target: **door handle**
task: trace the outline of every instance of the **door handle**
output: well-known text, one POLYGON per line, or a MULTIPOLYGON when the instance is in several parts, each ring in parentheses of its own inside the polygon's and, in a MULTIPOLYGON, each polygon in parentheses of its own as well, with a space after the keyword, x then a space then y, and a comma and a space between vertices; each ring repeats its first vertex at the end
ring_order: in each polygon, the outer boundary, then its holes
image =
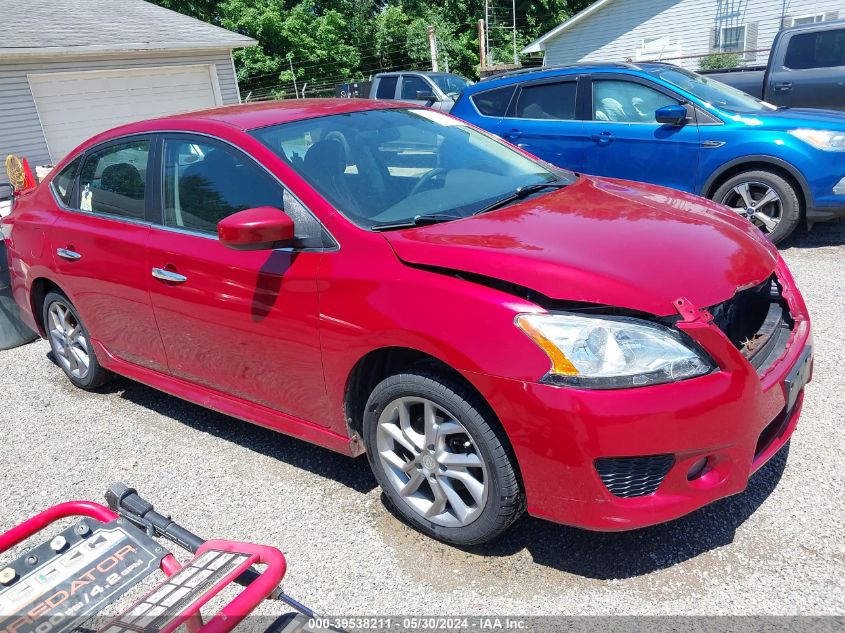
POLYGON ((66 248, 57 248, 56 253, 61 258, 71 261, 75 261, 81 259, 81 254, 66 248))
POLYGON ((513 129, 511 130, 505 134, 505 138, 511 140, 517 139, 521 137, 523 135, 522 134, 521 130, 517 129, 513 129))
POLYGON ((172 283, 183 283, 187 281, 187 277, 183 275, 161 268, 152 268, 152 276, 161 280, 172 283))
POLYGON ((591 139, 597 143, 605 145, 611 143, 614 139, 613 133, 608 132, 602 132, 599 134, 595 134, 591 136, 591 139))
POLYGON ((793 86, 792 82, 786 81, 788 82, 777 82, 774 84, 775 92, 780 93, 787 93, 791 91, 793 86))

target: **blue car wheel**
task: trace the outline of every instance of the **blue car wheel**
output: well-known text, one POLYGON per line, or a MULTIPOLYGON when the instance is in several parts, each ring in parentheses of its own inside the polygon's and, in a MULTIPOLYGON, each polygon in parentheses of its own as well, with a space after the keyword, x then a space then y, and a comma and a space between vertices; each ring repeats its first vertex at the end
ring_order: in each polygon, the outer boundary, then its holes
POLYGON ((722 184, 713 195, 714 200, 727 206, 753 223, 776 244, 786 239, 797 228, 801 215, 801 203, 794 185, 780 175, 764 170, 755 170, 737 174, 722 184))

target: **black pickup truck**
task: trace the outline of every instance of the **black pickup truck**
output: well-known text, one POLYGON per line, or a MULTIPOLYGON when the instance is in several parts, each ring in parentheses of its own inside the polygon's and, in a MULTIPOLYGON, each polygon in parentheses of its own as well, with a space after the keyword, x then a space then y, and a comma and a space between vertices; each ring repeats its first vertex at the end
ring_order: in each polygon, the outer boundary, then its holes
POLYGON ((782 30, 777 34, 773 42, 767 66, 742 68, 702 73, 712 78, 744 91, 771 104, 783 107, 817 108, 845 110, 845 19, 793 27, 782 30))

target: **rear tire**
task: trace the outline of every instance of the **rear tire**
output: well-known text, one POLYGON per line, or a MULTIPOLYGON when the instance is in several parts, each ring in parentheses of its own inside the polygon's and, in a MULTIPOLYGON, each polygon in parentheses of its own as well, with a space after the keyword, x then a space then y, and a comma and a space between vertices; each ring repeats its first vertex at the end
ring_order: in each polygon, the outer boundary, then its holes
POLYGON ((370 465, 389 505, 412 526, 435 539, 457 546, 475 545, 491 540, 506 530, 524 511, 524 501, 512 455, 503 434, 489 409, 474 392, 457 382, 426 370, 419 370, 388 377, 376 386, 367 402, 364 419, 364 438, 370 465))
POLYGON ((57 291, 52 291, 46 295, 43 305, 43 323, 55 360, 73 384, 81 389, 92 390, 106 383, 114 375, 100 366, 93 349, 88 331, 85 327, 76 309, 65 295, 57 291))
POLYGON ((801 203, 796 186, 778 174, 765 170, 754 170, 738 174, 725 182, 714 192, 712 199, 729 207, 739 214, 747 218, 765 233, 773 243, 778 244, 787 238, 799 224, 801 216, 801 203))

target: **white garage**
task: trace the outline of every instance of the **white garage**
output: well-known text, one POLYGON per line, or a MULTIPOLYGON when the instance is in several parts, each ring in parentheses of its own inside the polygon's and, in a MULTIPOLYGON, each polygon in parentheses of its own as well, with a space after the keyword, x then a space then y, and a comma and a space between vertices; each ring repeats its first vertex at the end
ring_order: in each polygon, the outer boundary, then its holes
POLYGON ((28 81, 50 154, 57 161, 84 140, 98 133, 119 125, 163 115, 223 105, 215 68, 211 65, 194 65, 115 70, 29 74, 28 81))
POLYGON ((0 21, 0 160, 10 153, 26 157, 32 165, 56 164, 72 149, 91 136, 116 126, 152 117, 240 102, 232 49, 256 45, 255 40, 141 0, 56 0, 28 3, 0 0, 4 20, 0 21))

